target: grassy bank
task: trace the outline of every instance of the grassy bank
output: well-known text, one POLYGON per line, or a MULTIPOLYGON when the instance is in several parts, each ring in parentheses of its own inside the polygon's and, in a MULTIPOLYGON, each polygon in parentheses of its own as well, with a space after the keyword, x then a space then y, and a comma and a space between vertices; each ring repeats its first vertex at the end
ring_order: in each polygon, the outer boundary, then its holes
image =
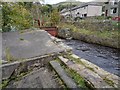
MULTIPOLYGON (((115 48, 120 48, 119 45, 120 47, 119 39, 119 35, 120 31, 118 30, 101 30, 103 31, 97 30, 92 30, 92 28, 86 29, 86 26, 83 30, 83 28, 79 28, 79 26, 75 26, 74 24, 66 23, 60 23, 58 26, 60 31, 61 30, 62 30, 64 34, 64 31, 63 31, 65 28, 69 28, 71 32, 71 35, 73 39, 80 40, 85 42, 97 44, 110 47, 115 48)), ((59 34, 61 38, 65 38, 65 36, 66 34, 63 35, 62 32, 58 34, 59 37, 59 34)))
POLYGON ((111 39, 118 40, 119 35, 120 31, 115 30, 113 31, 114 30, 109 31, 105 30, 104 31, 100 31, 96 30, 97 31, 91 29, 93 28, 88 29, 90 30, 82 29, 81 29, 72 24, 61 23, 57 26, 61 29, 62 28, 69 28, 74 32, 75 32, 87 35, 94 35, 101 38, 101 37, 107 39, 111 39))

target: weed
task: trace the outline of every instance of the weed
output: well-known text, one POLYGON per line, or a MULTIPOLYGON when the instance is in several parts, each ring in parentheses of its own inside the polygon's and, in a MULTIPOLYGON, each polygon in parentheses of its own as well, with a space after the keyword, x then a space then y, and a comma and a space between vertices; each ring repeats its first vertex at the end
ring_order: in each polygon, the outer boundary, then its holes
POLYGON ((10 62, 14 60, 13 56, 11 54, 9 48, 6 48, 5 52, 6 54, 6 58, 8 62, 10 62))
POLYGON ((4 88, 9 84, 10 80, 8 79, 1 82, 3 83, 0 85, 0 88, 4 88))
POLYGON ((88 89, 88 87, 87 87, 85 82, 83 78, 75 71, 69 68, 68 68, 64 65, 61 66, 65 69, 65 71, 70 75, 71 79, 72 77, 77 84, 79 86, 77 87, 84 88, 88 89))
POLYGON ((87 87, 85 82, 83 78, 75 71, 69 68, 65 65, 57 58, 56 57, 56 61, 58 61, 65 70, 70 76, 70 77, 74 79, 74 80, 80 88, 84 88, 88 89, 88 87, 87 87))
POLYGON ((19 39, 22 41, 25 39, 21 38, 19 39))

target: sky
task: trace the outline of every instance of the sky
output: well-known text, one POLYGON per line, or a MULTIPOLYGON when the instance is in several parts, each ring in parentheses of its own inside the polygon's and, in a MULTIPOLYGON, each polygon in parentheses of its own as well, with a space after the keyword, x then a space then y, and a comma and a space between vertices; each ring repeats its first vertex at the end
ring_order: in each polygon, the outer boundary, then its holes
MULTIPOLYGON (((67 0, 45 0, 45 4, 54 4, 65 1, 67 0)), ((87 2, 92 1, 94 0, 78 0, 76 1, 87 2)))

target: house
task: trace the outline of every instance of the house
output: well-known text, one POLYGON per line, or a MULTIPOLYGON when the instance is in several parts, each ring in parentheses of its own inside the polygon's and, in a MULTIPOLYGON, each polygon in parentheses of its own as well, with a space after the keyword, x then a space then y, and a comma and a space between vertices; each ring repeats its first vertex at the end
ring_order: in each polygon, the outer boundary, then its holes
POLYGON ((66 10, 65 10, 60 13, 64 16, 67 16, 68 15, 72 17, 73 19, 77 17, 83 18, 84 17, 98 16, 101 16, 102 14, 102 5, 100 5, 96 3, 85 3, 79 6, 77 6, 73 8, 66 10))
POLYGON ((109 1, 105 2, 105 16, 118 17, 118 11, 119 13, 118 9, 118 5, 119 7, 118 3, 120 0, 107 0, 109 1))
POLYGON ((61 15, 65 17, 65 18, 70 17, 70 9, 65 9, 67 8, 63 9, 60 13, 61 15))

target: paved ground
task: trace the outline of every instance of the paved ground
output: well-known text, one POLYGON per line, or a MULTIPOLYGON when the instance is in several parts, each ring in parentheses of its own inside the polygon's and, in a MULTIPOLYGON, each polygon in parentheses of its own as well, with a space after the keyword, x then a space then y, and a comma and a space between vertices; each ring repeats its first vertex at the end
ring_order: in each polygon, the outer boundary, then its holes
POLYGON ((19 58, 17 59, 24 58, 28 58, 38 56, 40 56, 45 54, 49 54, 55 52, 63 51, 65 49, 61 47, 60 47, 53 42, 51 38, 48 34, 47 32, 40 30, 38 31, 32 31, 23 33, 17 32, 19 31, 13 32, 7 32, 2 34, 2 59, 5 60, 6 60, 6 52, 9 56, 9 54, 15 58, 19 58))
POLYGON ((18 81, 11 81, 7 87, 8 88, 60 88, 61 85, 57 83, 55 78, 54 74, 49 72, 48 69, 44 68, 42 68, 38 70, 35 70, 29 74, 23 77, 18 81))

